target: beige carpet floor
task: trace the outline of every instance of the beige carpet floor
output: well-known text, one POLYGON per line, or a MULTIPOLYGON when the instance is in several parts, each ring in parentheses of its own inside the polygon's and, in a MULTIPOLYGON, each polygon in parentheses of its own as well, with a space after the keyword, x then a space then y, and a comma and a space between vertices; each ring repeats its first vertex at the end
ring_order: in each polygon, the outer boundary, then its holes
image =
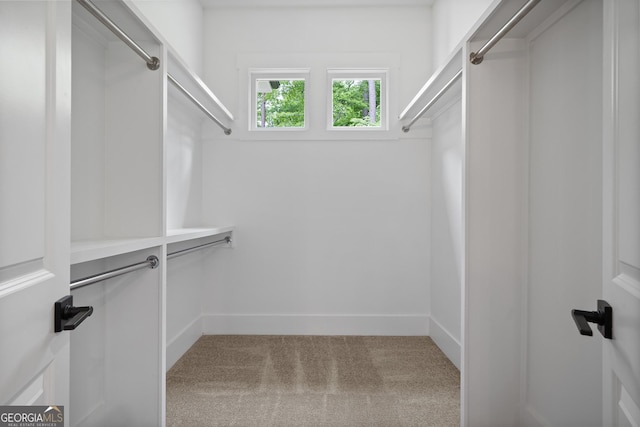
POLYGON ((385 426, 459 426, 459 372, 428 337, 290 336, 203 336, 167 373, 167 426, 203 427, 208 426, 271 427, 302 426, 385 426))

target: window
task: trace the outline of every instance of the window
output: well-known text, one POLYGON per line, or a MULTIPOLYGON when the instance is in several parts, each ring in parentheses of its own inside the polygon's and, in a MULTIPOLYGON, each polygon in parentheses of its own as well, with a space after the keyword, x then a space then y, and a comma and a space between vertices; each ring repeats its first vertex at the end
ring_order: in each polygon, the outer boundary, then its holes
POLYGON ((251 91, 252 95, 250 125, 250 130, 304 130, 308 128, 306 103, 307 95, 306 85, 308 74, 308 70, 252 70, 251 75, 251 91))
POLYGON ((351 130, 356 129, 370 129, 375 130, 386 129, 386 71, 368 70, 329 70, 328 77, 330 84, 329 102, 330 108, 328 115, 329 129, 351 130))

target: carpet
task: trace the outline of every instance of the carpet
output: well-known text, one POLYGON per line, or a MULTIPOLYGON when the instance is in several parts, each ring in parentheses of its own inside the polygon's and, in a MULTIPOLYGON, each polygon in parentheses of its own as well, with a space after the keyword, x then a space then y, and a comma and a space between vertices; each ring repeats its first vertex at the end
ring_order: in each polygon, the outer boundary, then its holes
POLYGON ((167 426, 204 427, 208 426, 271 427, 302 426, 385 426, 459 426, 459 372, 428 337, 294 336, 203 336, 194 345, 167 373, 167 426))

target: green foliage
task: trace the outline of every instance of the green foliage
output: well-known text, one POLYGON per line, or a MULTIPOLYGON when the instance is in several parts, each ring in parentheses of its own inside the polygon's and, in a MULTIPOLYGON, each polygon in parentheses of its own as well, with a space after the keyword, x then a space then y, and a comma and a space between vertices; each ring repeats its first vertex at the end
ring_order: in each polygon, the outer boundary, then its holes
POLYGON ((257 126, 262 127, 262 121, 263 101, 264 103, 264 127, 304 127, 304 100, 305 80, 281 80, 278 87, 267 93, 258 93, 256 110, 257 112, 257 126))
MULTIPOLYGON (((380 93, 381 84, 379 79, 371 80, 333 80, 332 89, 333 127, 381 127, 380 103, 381 99, 380 93), (370 100, 369 81, 375 83, 375 99, 370 100), (369 108, 375 101, 375 114, 372 119, 369 108)), ((305 80, 281 80, 279 81, 270 81, 266 88, 269 92, 257 94, 256 110, 257 114, 257 127, 274 128, 293 128, 305 126, 305 109, 304 102, 305 80)), ((266 84, 266 80, 261 83, 266 84)))
POLYGON ((334 80, 332 89, 333 97, 333 127, 374 126, 378 127, 381 125, 380 108, 380 80, 374 80, 376 89, 376 107, 375 122, 372 121, 369 115, 369 80, 334 80))

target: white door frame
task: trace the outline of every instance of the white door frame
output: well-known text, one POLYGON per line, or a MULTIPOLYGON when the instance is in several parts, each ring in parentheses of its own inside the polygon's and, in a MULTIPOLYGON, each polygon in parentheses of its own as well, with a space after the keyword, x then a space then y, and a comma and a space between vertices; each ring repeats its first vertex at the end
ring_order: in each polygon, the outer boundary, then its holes
POLYGON ((611 304, 613 309, 613 340, 603 339, 603 426, 623 426, 640 425, 640 79, 640 0, 604 0, 604 89, 603 167, 603 298, 611 304))

